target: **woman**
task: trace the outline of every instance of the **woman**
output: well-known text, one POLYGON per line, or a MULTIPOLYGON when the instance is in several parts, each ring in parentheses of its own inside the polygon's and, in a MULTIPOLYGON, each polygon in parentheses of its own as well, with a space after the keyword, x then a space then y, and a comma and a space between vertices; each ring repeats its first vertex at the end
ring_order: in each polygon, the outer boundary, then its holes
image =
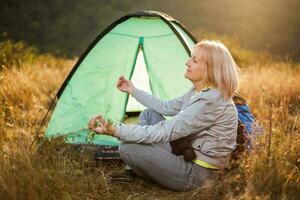
POLYGON ((204 40, 196 44, 192 52, 191 56, 186 63, 187 68, 184 76, 193 83, 193 87, 181 96, 175 99, 167 101, 162 100, 134 87, 131 81, 127 80, 123 77, 120 77, 117 84, 118 89, 131 95, 142 104, 148 108, 139 115, 139 124, 135 125, 128 125, 124 124, 116 125, 110 125, 99 115, 92 118, 89 123, 89 128, 100 134, 107 134, 119 138, 122 142, 119 147, 119 152, 124 162, 128 164, 137 175, 143 178, 152 180, 164 187, 176 191, 180 191, 189 190, 202 185, 207 180, 213 179, 219 170, 225 168, 229 165, 229 161, 230 155, 236 144, 236 136, 238 121, 237 111, 231 97, 238 88, 238 68, 228 49, 221 42, 204 40), (177 156, 171 152, 169 142, 180 138, 185 138, 191 141, 190 145, 194 152, 196 157, 191 163, 184 160, 183 156, 177 156), (170 120, 165 120, 162 115, 175 116, 170 120), (100 120, 100 126, 95 126, 97 120, 100 120))

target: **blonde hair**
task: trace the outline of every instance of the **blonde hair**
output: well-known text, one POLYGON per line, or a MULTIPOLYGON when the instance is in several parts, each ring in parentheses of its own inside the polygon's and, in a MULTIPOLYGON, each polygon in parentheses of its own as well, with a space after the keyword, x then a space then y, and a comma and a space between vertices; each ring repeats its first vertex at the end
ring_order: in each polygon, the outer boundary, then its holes
MULTIPOLYGON (((203 56, 203 58, 206 62, 207 70, 206 84, 215 86, 221 93, 224 98, 228 99, 232 98, 233 94, 238 91, 239 85, 239 68, 235 62, 231 54, 227 48, 222 42, 216 41, 203 40, 195 45, 194 50, 198 51, 203 50, 200 56, 203 56)), ((196 54, 197 57, 200 54, 196 54)))

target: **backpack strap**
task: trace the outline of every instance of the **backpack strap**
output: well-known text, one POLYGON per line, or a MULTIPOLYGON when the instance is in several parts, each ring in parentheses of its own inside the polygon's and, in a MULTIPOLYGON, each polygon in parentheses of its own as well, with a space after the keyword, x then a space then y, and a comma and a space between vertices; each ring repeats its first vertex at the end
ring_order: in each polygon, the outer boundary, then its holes
POLYGON ((247 104, 246 100, 237 93, 234 93, 233 98, 233 102, 234 100, 235 105, 243 105, 247 104))

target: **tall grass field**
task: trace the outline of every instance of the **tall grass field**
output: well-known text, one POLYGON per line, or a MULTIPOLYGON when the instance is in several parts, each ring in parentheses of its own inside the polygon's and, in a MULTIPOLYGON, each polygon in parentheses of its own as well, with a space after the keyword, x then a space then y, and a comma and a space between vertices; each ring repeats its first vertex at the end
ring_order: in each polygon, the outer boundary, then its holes
MULTIPOLYGON (((264 129, 264 134, 257 137, 255 150, 252 154, 243 156, 238 163, 223 172, 218 180, 208 183, 203 187, 187 192, 172 192, 152 183, 140 179, 127 183, 110 183, 106 177, 108 172, 117 171, 122 171, 124 164, 120 161, 107 162, 94 160, 92 154, 88 152, 78 152, 58 139, 39 145, 46 127, 42 127, 40 134, 36 133, 53 97, 69 72, 77 60, 57 58, 50 55, 35 55, 27 57, 21 54, 27 50, 22 47, 18 52, 19 57, 14 56, 16 52, 9 52, 6 56, 2 56, 0 72, 0 193, 0 199, 122 199, 281 199, 300 199, 300 65, 286 59, 282 61, 259 55, 255 57, 251 54, 251 60, 241 64, 241 84, 239 93, 246 98, 251 110, 259 123, 264 129)), ((234 52, 235 59, 244 61, 250 54, 244 51, 231 48, 234 52)))

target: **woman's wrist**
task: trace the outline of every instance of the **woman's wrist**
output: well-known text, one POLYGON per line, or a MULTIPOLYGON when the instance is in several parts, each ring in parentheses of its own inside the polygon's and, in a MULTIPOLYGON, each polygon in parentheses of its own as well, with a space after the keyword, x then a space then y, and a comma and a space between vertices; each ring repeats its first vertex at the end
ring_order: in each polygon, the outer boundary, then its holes
POLYGON ((132 87, 131 91, 129 93, 132 97, 134 93, 134 90, 137 88, 133 87, 132 87))
POLYGON ((108 134, 111 136, 116 137, 116 128, 113 124, 109 126, 108 130, 108 134))

